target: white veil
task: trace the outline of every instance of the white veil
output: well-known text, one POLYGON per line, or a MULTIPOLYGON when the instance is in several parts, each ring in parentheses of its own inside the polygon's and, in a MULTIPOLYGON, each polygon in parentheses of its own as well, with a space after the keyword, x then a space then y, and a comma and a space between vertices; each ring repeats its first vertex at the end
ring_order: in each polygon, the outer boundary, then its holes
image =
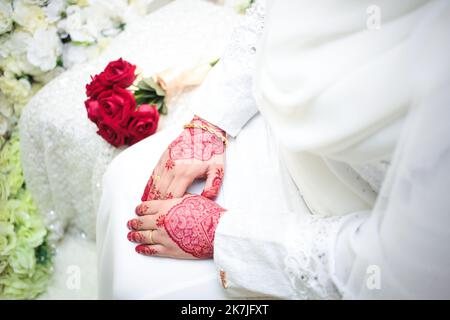
POLYGON ((415 104, 408 117, 392 163, 372 214, 348 241, 353 251, 353 261, 349 275, 341 289, 351 297, 362 298, 450 298, 450 110, 450 22, 450 3, 443 0, 418 28, 419 32, 411 39, 409 51, 414 62, 410 79, 415 88, 415 104), (375 288, 367 285, 369 266, 376 266, 381 274, 380 288, 375 288))

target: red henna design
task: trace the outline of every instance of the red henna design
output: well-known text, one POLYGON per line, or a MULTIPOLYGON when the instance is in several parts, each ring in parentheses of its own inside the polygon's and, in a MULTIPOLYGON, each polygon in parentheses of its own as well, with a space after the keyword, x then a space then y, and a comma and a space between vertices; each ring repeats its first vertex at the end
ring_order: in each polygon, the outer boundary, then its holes
POLYGON ((127 225, 128 229, 133 230, 137 230, 142 228, 143 224, 143 222, 141 220, 137 219, 133 219, 129 221, 128 221, 127 225))
POLYGON ((150 178, 147 183, 146 188, 145 186, 144 192, 141 198, 141 201, 145 201, 149 200, 149 196, 151 189, 152 191, 153 185, 153 177, 154 173, 153 172, 150 178))
POLYGON ((137 253, 145 255, 156 255, 157 253, 157 251, 153 248, 147 245, 137 245, 135 249, 137 253))
POLYGON ((166 196, 166 199, 173 199, 173 195, 170 191, 166 196))
POLYGON ((156 226, 158 227, 162 227, 164 226, 164 222, 166 215, 164 214, 162 215, 161 215, 157 218, 156 222, 156 226))
POLYGON ((224 172, 223 168, 218 168, 216 171, 215 176, 212 182, 212 185, 204 190, 201 195, 208 198, 214 198, 218 195, 221 184, 222 181, 224 176, 224 172))
POLYGON ((211 258, 213 255, 213 245, 215 232, 219 219, 225 210, 212 201, 208 199, 198 196, 185 197, 179 204, 172 207, 164 219, 164 226, 168 234, 175 243, 184 251, 198 258, 211 258))
POLYGON ((153 190, 155 191, 151 194, 153 195, 152 199, 155 200, 160 200, 161 198, 161 192, 158 190, 153 190))
POLYGON ((220 277, 223 288, 227 289, 226 288, 228 287, 227 282, 226 272, 222 269, 221 268, 219 275, 220 273, 220 277))
MULTIPOLYGON (((188 159, 195 159, 203 161, 208 161, 215 155, 219 155, 224 153, 224 149, 225 147, 223 141, 213 134, 205 130, 196 128, 187 128, 169 145, 169 158, 173 160, 188 159)), ((196 117, 191 121, 194 123, 211 126, 212 125, 202 119, 196 117)), ((225 132, 216 127, 213 126, 216 130, 225 136, 225 132)))
POLYGON ((140 232, 132 231, 130 231, 127 236, 128 240, 132 242, 139 243, 144 243, 146 240, 145 236, 140 232))
POLYGON ((175 164, 173 160, 169 158, 166 162, 165 164, 165 168, 168 170, 170 170, 174 168, 175 164))
POLYGON ((142 203, 136 207, 135 212, 136 214, 140 216, 145 214, 148 211, 149 207, 147 204, 142 203))

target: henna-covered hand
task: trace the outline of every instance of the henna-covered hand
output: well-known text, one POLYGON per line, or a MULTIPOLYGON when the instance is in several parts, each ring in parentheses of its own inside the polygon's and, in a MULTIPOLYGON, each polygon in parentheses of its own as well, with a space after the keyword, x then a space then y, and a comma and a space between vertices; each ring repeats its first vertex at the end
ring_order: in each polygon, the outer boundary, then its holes
POLYGON ((213 254, 213 245, 216 228, 220 218, 225 210, 214 202, 204 197, 197 195, 186 195, 182 198, 164 200, 159 200, 143 202, 136 208, 136 212, 140 217, 130 220, 127 225, 131 231, 128 234, 128 240, 135 243, 139 243, 135 250, 140 254, 161 256, 174 258, 189 259, 201 259, 212 258, 213 254))
MULTIPOLYGON (((186 128, 169 146, 167 150, 162 155, 147 184, 141 199, 143 201, 176 198, 182 197, 195 179, 202 178, 206 178, 206 182, 202 195, 213 200, 218 194, 224 174, 225 147, 223 141, 217 136, 209 131, 198 128, 186 128)), ((198 117, 194 117, 191 123, 198 125, 205 125, 214 129, 218 134, 227 135, 224 131, 217 127, 198 117)))

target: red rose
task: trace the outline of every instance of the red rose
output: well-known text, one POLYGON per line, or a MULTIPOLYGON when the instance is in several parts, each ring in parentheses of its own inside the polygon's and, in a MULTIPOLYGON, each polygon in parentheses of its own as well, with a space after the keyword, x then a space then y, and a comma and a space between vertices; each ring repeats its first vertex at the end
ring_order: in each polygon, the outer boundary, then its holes
POLYGON ((97 123, 98 129, 97 133, 104 139, 112 145, 116 147, 120 147, 126 143, 127 136, 126 135, 126 130, 119 125, 111 119, 105 119, 97 123))
POLYGON ((129 63, 121 58, 119 60, 113 61, 109 63, 103 72, 99 75, 99 79, 103 86, 110 88, 114 86, 118 86, 124 88, 128 88, 134 81, 136 77, 135 72, 136 66, 129 63))
POLYGON ((104 86, 100 80, 101 74, 100 75, 96 75, 93 77, 91 77, 92 81, 88 84, 86 86, 86 95, 90 98, 97 98, 100 93, 108 88, 104 86))
POLYGON ((130 123, 129 121, 128 130, 130 137, 128 144, 130 145, 134 144, 155 133, 157 129, 159 118, 159 114, 155 105, 142 104, 137 110, 132 113, 130 123))
POLYGON ((113 89, 103 91, 97 98, 99 106, 99 113, 103 119, 110 119, 119 125, 126 127, 130 118, 132 112, 135 110, 136 104, 133 94, 129 91, 120 87, 114 86, 113 89))
POLYGON ((88 118, 93 122, 97 124, 98 122, 102 117, 100 111, 100 106, 97 100, 91 98, 85 101, 85 106, 88 114, 88 118))

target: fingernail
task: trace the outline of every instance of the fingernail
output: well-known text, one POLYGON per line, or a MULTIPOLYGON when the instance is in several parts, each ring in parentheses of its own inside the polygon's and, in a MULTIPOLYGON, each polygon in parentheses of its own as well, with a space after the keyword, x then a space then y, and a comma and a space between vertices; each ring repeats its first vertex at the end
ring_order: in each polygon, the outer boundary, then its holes
POLYGON ((140 254, 141 254, 143 253, 144 249, 143 245, 139 245, 135 247, 135 251, 140 254))
POLYGON ((143 204, 141 204, 137 206, 135 210, 135 213, 138 215, 142 215, 144 210, 143 206, 141 205, 143 204))
POLYGON ((127 223, 127 227, 130 231, 131 230, 133 229, 132 222, 134 220, 129 220, 127 223))
POLYGON ((133 233, 131 230, 127 235, 127 239, 131 242, 134 242, 134 238, 133 233))

